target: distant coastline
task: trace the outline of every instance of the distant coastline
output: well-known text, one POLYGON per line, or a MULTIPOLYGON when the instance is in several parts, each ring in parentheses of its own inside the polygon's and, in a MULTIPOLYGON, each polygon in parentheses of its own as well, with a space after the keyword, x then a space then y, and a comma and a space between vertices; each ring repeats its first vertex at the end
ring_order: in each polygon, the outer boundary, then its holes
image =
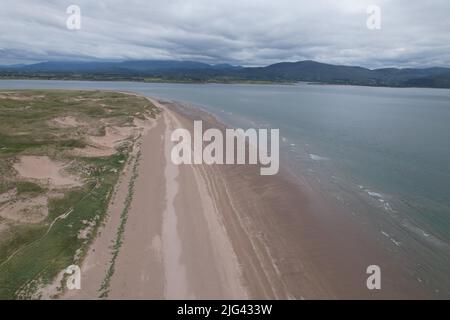
POLYGON ((58 61, 15 66, 0 66, 0 79, 10 80, 17 79, 113 81, 129 81, 153 83, 225 83, 274 84, 294 84, 300 82, 315 84, 350 85, 378 87, 389 87, 450 88, 450 68, 442 67, 420 68, 389 68, 371 69, 355 66, 334 65, 312 61, 282 62, 262 67, 247 67, 227 65, 211 65, 203 63, 190 61, 161 61, 151 60, 133 61, 117 62, 90 62, 58 61))
POLYGON ((292 86, 300 84, 310 85, 327 86, 339 85, 344 86, 358 86, 363 87, 386 88, 395 88, 404 89, 413 88, 436 89, 450 89, 450 87, 440 87, 408 86, 378 85, 360 84, 350 83, 328 82, 298 81, 268 81, 246 80, 231 80, 227 81, 213 80, 202 81, 194 80, 168 80, 163 78, 150 80, 146 79, 130 78, 103 78, 97 77, 93 78, 65 77, 49 77, 45 76, 31 77, 5 77, 0 74, 0 80, 32 80, 40 81, 44 80, 53 81, 85 81, 87 82, 92 81, 123 82, 153 83, 166 84, 231 84, 268 85, 281 85, 292 86))
MULTIPOLYGON (((127 81, 131 82, 154 83, 163 83, 186 84, 269 84, 290 85, 294 85, 303 81, 280 81, 236 80, 204 80, 206 81, 183 79, 176 79, 152 78, 148 79, 142 78, 113 77, 115 78, 108 77, 102 78, 104 77, 82 77, 72 76, 74 77, 58 76, 52 77, 41 75, 43 76, 6 77, 0 74, 0 80, 46 80, 69 81, 127 81)), ((325 83, 315 83, 311 82, 310 84, 327 84, 325 83)))

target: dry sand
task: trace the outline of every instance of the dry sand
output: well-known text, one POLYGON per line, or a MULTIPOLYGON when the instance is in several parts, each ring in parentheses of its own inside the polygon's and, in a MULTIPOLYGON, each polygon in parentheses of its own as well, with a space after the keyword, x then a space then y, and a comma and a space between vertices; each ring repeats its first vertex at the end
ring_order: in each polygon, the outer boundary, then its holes
POLYGON ((45 98, 45 96, 43 95, 35 95, 25 96, 19 92, 2 92, 0 95, 0 99, 9 99, 19 101, 27 101, 41 99, 45 98))
MULTIPOLYGON (((65 171, 67 164, 52 160, 46 156, 21 156, 13 166, 20 179, 26 181, 30 180, 39 184, 43 184, 54 190, 57 188, 68 188, 82 185, 82 180, 78 177, 70 174, 65 171)), ((44 221, 48 214, 48 201, 50 197, 58 197, 58 193, 48 192, 46 194, 33 197, 29 196, 17 196, 17 189, 13 189, 0 195, 0 217, 11 221, 23 223, 38 223, 44 221)))
POLYGON ((47 196, 38 196, 38 197, 23 199, 19 199, 5 204, 0 207, 0 217, 10 220, 23 223, 37 223, 43 221, 47 217, 48 213, 48 200, 47 196))
POLYGON ((78 121, 79 120, 72 116, 66 116, 62 117, 57 117, 51 120, 51 124, 53 124, 59 127, 66 128, 75 127, 79 127, 85 125, 85 123, 78 121))
MULTIPOLYGON (((141 135, 145 135, 152 126, 152 120, 147 118, 146 120, 135 118, 133 120, 133 126, 105 126, 105 134, 101 136, 90 135, 86 137, 88 144, 85 148, 74 148, 71 153, 78 156, 91 157, 99 157, 110 156, 117 153, 117 147, 125 141, 130 139, 135 140, 141 135)), ((64 123, 68 123, 67 116, 64 119, 64 123)), ((63 120, 59 119, 60 123, 63 120)))
POLYGON ((136 128, 132 127, 105 127, 105 135, 101 136, 89 136, 89 140, 95 145, 105 148, 110 148, 112 149, 116 147, 118 143, 132 136, 136 128))
POLYGON ((14 168, 22 178, 41 180, 53 186, 78 186, 82 184, 77 177, 64 172, 65 164, 52 160, 46 156, 21 156, 18 162, 14 164, 14 168))
MULTIPOLYGON (((178 127, 177 119, 167 110, 156 122, 155 126, 149 130, 142 143, 142 153, 134 195, 124 235, 124 241, 115 264, 115 271, 111 281, 109 298, 144 299, 201 298, 205 299, 220 298, 247 298, 247 293, 241 281, 242 277, 237 259, 213 201, 209 196, 205 183, 192 166, 177 167, 167 158, 171 148, 169 136, 173 128, 178 127)), ((94 243, 82 267, 82 290, 67 292, 64 298, 97 298, 100 286, 110 262, 111 245, 116 235, 131 170, 129 166, 117 188, 117 194, 109 211, 109 217, 104 227, 94 243)))
POLYGON ((15 198, 17 193, 16 189, 12 189, 8 191, 1 194, 0 195, 0 204, 3 204, 3 202, 7 202, 14 199, 15 198))
MULTIPOLYGON (((187 112, 173 104, 162 105, 152 99, 154 104, 165 110, 143 137, 137 180, 121 246, 114 267, 108 298, 119 299, 238 299, 367 298, 415 298, 425 296, 414 284, 408 283, 390 263, 383 250, 374 245, 359 227, 344 220, 306 185, 291 182, 282 176, 260 176, 257 165, 181 165, 173 166, 168 154, 172 146, 169 136, 173 129, 181 127, 192 129, 192 120, 203 117, 213 125, 218 125, 208 116, 187 112), (383 262, 384 290, 378 293, 367 290, 365 269, 374 261, 383 262)), ((100 234, 95 240, 82 266, 82 290, 66 291, 62 298, 98 299, 100 287, 111 261, 112 245, 121 221, 120 217, 128 190, 128 183, 132 175, 130 162, 116 188, 116 194, 109 208, 109 216, 100 234)))

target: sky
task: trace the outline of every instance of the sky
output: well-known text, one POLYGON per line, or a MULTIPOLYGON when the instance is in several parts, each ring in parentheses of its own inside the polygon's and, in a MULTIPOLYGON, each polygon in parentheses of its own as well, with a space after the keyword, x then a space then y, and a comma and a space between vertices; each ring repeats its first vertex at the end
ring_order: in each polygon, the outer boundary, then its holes
POLYGON ((450 66, 450 0, 312 0, 308 1, 298 0, 160 0, 0 0, 0 65, 49 61, 76 60, 192 60, 210 63, 228 63, 249 66, 260 66, 283 61, 314 60, 327 63, 362 66, 371 68, 386 67, 409 67, 450 66), (67 19, 71 17, 66 11, 70 5, 77 5, 81 11, 81 27, 78 31, 67 28, 67 19), (380 29, 367 28, 367 19, 373 19, 373 12, 367 14, 367 7, 375 4, 380 10, 380 29))

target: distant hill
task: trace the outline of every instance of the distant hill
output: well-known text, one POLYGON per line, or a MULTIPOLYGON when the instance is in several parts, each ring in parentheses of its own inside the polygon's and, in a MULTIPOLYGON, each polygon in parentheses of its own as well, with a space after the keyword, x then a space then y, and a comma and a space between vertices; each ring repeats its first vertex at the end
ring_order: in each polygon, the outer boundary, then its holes
POLYGON ((73 61, 65 62, 61 61, 45 62, 28 65, 0 66, 0 78, 82 79, 105 80, 169 81, 184 82, 250 82, 254 81, 269 82, 294 82, 303 81, 336 84, 366 85, 371 86, 420 87, 450 88, 450 68, 409 68, 401 69, 395 68, 369 69, 357 66, 332 65, 309 60, 294 62, 282 62, 263 67, 244 67, 227 64, 218 64, 214 65, 193 61, 155 60, 132 60, 117 62, 77 62, 73 61))
POLYGON ((241 76, 247 79, 251 79, 287 81, 303 81, 327 83, 336 83, 362 85, 387 86, 426 86, 437 87, 441 85, 448 87, 443 79, 450 79, 450 68, 403 69, 392 68, 386 69, 377 69, 373 70, 356 66, 347 66, 327 64, 311 61, 301 61, 299 62, 287 62, 279 63, 260 68, 246 68, 241 71, 241 76))

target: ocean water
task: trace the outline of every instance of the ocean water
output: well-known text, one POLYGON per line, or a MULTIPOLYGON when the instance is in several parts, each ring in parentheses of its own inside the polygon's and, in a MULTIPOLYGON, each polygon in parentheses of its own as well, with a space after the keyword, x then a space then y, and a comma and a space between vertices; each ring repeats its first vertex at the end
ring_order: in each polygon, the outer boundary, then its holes
POLYGON ((294 85, 152 84, 125 82, 101 82, 0 80, 0 89, 53 88, 127 90, 168 100, 180 101, 201 107, 232 127, 280 128, 282 162, 294 177, 306 179, 352 216, 363 218, 379 235, 380 243, 392 251, 408 258, 409 264, 408 271, 420 282, 424 282, 439 294, 450 295, 450 90, 440 89, 398 88, 382 88, 299 84, 294 85))

